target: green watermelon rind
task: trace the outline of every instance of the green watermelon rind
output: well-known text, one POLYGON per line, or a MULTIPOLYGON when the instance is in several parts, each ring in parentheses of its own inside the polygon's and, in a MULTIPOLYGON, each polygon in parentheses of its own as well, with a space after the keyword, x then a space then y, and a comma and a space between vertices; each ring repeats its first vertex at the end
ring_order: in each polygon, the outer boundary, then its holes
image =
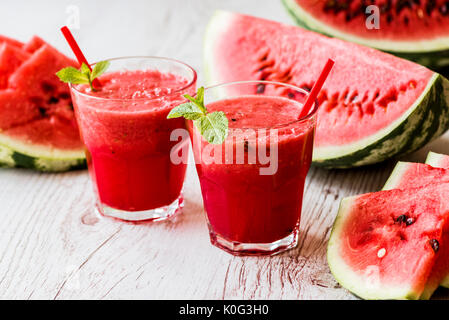
POLYGON ((44 172, 61 172, 78 169, 84 169, 86 166, 86 160, 83 150, 69 150, 51 149, 47 147, 41 146, 24 144, 23 142, 4 135, 0 134, 0 167, 6 167, 10 168, 15 167, 19 167, 32 169, 44 172))
MULTIPOLYGON (((342 146, 322 147, 315 147, 313 158, 313 164, 320 167, 333 168, 349 168, 377 163, 402 154, 413 152, 442 134, 449 129, 449 80, 434 72, 422 94, 406 112, 388 127, 368 137, 354 143, 342 146)), ((217 84, 213 75, 218 73, 214 71, 215 64, 213 47, 221 32, 226 29, 226 25, 231 23, 232 14, 224 11, 217 11, 210 20, 204 39, 204 66, 206 82, 208 85, 217 84)))
POLYGON ((327 248, 327 258, 329 267, 331 272, 337 281, 345 288, 360 298, 373 300, 386 299, 398 299, 415 300, 419 299, 420 294, 414 291, 412 287, 408 285, 401 287, 396 284, 391 286, 371 286, 367 284, 367 280, 352 270, 350 266, 344 261, 340 255, 340 246, 341 232, 353 202, 358 196, 344 198, 341 202, 338 213, 333 226, 327 248))
POLYGON ((314 165, 318 166, 336 168, 344 168, 360 166, 372 164, 383 161, 396 156, 415 151, 442 134, 449 129, 449 81, 440 75, 435 73, 430 80, 422 94, 408 110, 398 119, 386 128, 360 141, 344 146, 330 147, 316 147, 314 151, 314 165))
POLYGON ((449 37, 442 37, 434 40, 424 41, 405 41, 401 42, 395 41, 366 39, 343 32, 329 26, 313 17, 299 6, 294 0, 281 0, 290 15, 298 25, 306 29, 324 34, 331 37, 336 37, 348 41, 375 48, 398 56, 406 59, 411 60, 434 69, 438 69, 449 65, 449 37))

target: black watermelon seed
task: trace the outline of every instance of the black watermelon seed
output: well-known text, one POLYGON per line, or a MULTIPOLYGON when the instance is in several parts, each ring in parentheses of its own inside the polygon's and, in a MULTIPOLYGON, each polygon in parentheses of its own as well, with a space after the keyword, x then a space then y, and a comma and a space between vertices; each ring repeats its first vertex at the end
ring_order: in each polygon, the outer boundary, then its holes
POLYGON ((249 151, 249 143, 246 139, 244 142, 244 151, 247 152, 249 151))
POLYGON ((47 110, 43 107, 38 107, 38 109, 40 113, 42 116, 46 116, 47 114, 47 110))
POLYGON ((406 220, 406 225, 408 226, 414 223, 415 221, 415 219, 411 217, 407 219, 406 220))
POLYGON ((231 119, 233 122, 238 121, 234 118, 231 118, 231 119))
POLYGON ((400 217, 399 215, 397 219, 396 217, 396 222, 401 223, 406 222, 407 218, 406 215, 400 215, 400 217))
POLYGON ((265 84, 261 83, 260 82, 257 86, 256 92, 258 93, 256 94, 260 94, 264 93, 265 89, 265 84))
POLYGON ((49 104, 55 104, 59 102, 59 99, 55 97, 52 96, 48 101, 49 104))
POLYGON ((432 239, 429 241, 431 246, 435 253, 439 250, 439 244, 438 240, 434 239, 432 239))

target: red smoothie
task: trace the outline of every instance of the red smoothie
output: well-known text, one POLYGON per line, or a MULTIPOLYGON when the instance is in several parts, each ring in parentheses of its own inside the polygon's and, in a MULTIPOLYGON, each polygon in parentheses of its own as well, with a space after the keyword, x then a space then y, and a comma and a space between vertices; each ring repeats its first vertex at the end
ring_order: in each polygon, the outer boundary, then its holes
MULTIPOLYGON (((206 106, 209 112, 220 110, 225 112, 229 122, 229 136, 221 147, 221 162, 225 161, 231 149, 234 159, 232 163, 213 163, 205 160, 204 155, 208 143, 202 139, 195 128, 192 133, 192 141, 203 198, 211 233, 212 242, 221 242, 217 238, 233 244, 269 244, 285 238, 298 231, 305 179, 311 163, 315 123, 315 114, 304 120, 297 120, 303 105, 293 100, 285 98, 254 95, 248 95, 211 102, 206 106), (269 166, 263 163, 258 153, 260 149, 273 157, 271 165, 277 168, 270 174, 261 174, 260 169, 269 166), (238 149, 244 151, 244 164, 236 163, 238 149), (271 132, 277 132, 277 140, 266 138, 271 132), (257 154, 257 159, 250 161, 251 155, 257 154), (269 144, 265 147, 267 141, 274 143, 271 150, 269 144)), ((225 250, 231 251, 229 246, 225 245, 225 250)), ((211 154, 216 155, 214 150, 211 154)))
MULTIPOLYGON (((89 170, 99 198, 100 210, 110 208, 126 212, 146 211, 170 205, 180 197, 186 169, 186 163, 174 164, 170 160, 170 151, 179 141, 170 141, 170 135, 173 130, 186 127, 183 119, 166 119, 170 109, 184 101, 182 95, 186 93, 193 94, 195 90, 195 82, 189 84, 187 79, 171 73, 164 73, 154 70, 140 71, 118 71, 107 73, 99 79, 102 86, 99 91, 93 92, 85 84, 72 89, 72 96, 82 138, 86 147, 89 170)), ((119 218, 127 219, 126 215, 119 218)))

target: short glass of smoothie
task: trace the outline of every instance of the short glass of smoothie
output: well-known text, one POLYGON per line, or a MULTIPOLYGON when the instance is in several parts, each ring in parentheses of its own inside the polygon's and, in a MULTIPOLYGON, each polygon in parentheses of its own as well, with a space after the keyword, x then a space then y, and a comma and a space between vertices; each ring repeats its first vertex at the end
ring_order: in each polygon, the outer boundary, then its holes
POLYGON ((85 145, 88 166, 97 196, 97 208, 101 214, 129 221, 148 220, 157 221, 166 219, 179 212, 183 204, 182 189, 185 176, 188 153, 179 141, 172 141, 171 135, 174 130, 185 129, 185 121, 181 119, 166 119, 171 108, 185 101, 184 94, 194 94, 197 76, 195 70, 183 63, 175 60, 157 57, 125 57, 110 59, 110 67, 99 79, 101 86, 93 92, 88 85, 70 85, 73 103, 82 139, 85 145), (170 157, 171 153, 185 153, 179 156, 185 161, 172 162, 170 157))
POLYGON ((204 95, 205 106, 209 112, 224 111, 229 123, 229 134, 222 145, 209 144, 190 120, 188 123, 196 166, 199 177, 205 210, 212 244, 234 255, 272 255, 297 246, 305 179, 311 164, 316 120, 316 113, 318 106, 316 101, 306 116, 300 116, 308 92, 292 85, 265 81, 246 81, 217 85, 206 89, 204 95))

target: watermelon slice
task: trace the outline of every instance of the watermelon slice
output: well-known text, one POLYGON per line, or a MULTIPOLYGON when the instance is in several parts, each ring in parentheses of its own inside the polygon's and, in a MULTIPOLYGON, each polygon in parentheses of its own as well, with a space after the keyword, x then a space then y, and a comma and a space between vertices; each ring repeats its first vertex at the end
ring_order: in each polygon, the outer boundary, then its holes
POLYGON ((382 190, 403 189, 420 187, 443 182, 449 182, 449 170, 441 168, 436 168, 427 164, 404 162, 398 162, 382 190))
POLYGON ((449 230, 449 202, 447 196, 449 192, 449 182, 423 188, 382 191, 343 199, 329 240, 327 253, 329 266, 334 276, 340 284, 361 298, 370 299, 411 299, 428 298, 433 292, 444 276, 442 270, 447 270, 449 258, 448 240, 449 230))
POLYGON ((13 166, 32 168, 44 171, 62 171, 85 166, 84 148, 80 139, 71 101, 70 92, 67 85, 60 82, 55 73, 66 66, 76 66, 75 62, 62 54, 39 38, 35 37, 24 46, 12 45, 10 40, 3 44, 0 50, 0 83, 4 85, 0 87, 0 166, 14 167, 13 166))
MULTIPOLYGON (((427 164, 416 163, 398 162, 391 175, 383 188, 385 190, 415 188, 444 183, 449 182, 449 170, 444 169, 431 166, 427 164)), ((449 288, 449 258, 447 265, 445 260, 439 262, 435 272, 439 274, 443 274, 443 278, 439 284, 442 286, 449 288)), ((428 157, 428 161, 445 167, 445 161, 449 169, 449 157, 447 156, 434 153, 429 153, 428 157)), ((436 286, 435 280, 430 282, 423 294, 423 298, 428 298, 436 286)))
POLYGON ((31 56, 22 50, 22 49, 15 46, 6 42, 2 43, 4 44, 0 44, 0 90, 7 88, 8 80, 10 75, 26 60, 31 56))
MULTIPOLYGON (((416 64, 373 49, 326 37, 300 28, 249 16, 227 12, 219 11, 211 19, 205 38, 205 61, 206 77, 209 84, 214 84, 242 80, 265 80, 285 82, 309 89, 317 78, 326 60, 331 57, 336 63, 318 99, 320 105, 313 159, 316 165, 345 168, 376 163, 397 155, 414 151, 446 131, 449 126, 449 81, 438 74, 416 64)), ((255 88, 255 93, 261 93, 260 88, 255 88)))
POLYGON ((45 45, 49 45, 41 38, 37 36, 33 36, 25 45, 24 43, 23 50, 24 50, 30 53, 32 53, 36 51, 40 48, 45 45))
POLYGON ((3 43, 7 43, 16 47, 21 48, 22 48, 24 44, 21 42, 11 38, 1 35, 0 36, 0 44, 3 43))
POLYGON ((449 170, 449 155, 445 155, 432 152, 429 152, 429 153, 426 160, 426 164, 428 164, 434 167, 441 168, 448 168, 449 170))
POLYGON ((449 65, 449 2, 445 0, 433 0, 411 1, 396 0, 348 1, 282 0, 284 4, 297 23, 306 28, 325 34, 390 52, 436 69, 449 65), (367 7, 373 5, 378 8, 379 23, 378 28, 369 28, 373 21, 367 18, 374 12, 367 7))

